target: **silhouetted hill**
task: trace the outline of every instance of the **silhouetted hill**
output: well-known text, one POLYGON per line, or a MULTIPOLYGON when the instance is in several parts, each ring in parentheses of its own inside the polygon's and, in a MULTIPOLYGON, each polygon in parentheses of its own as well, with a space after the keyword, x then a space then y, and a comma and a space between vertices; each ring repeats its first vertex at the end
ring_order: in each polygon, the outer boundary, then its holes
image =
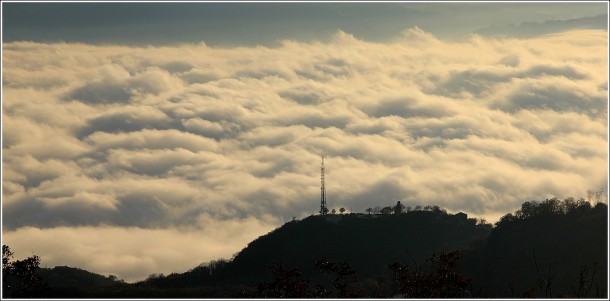
POLYGON ((318 259, 325 258, 334 262, 348 262, 362 280, 382 276, 389 276, 388 263, 412 260, 421 261, 442 250, 453 250, 466 248, 475 241, 483 239, 491 232, 491 225, 477 225, 475 220, 448 214, 441 211, 413 211, 397 215, 368 215, 362 214, 311 216, 301 221, 293 221, 253 241, 236 256, 227 272, 236 281, 253 284, 269 277, 265 272, 272 263, 282 264, 288 267, 300 267, 305 278, 318 280, 312 264, 318 259))
POLYGON ((608 251, 607 247, 608 227, 607 229, 608 207, 600 202, 593 208, 586 202, 567 199, 563 203, 553 198, 541 203, 526 202, 515 215, 508 214, 499 221, 483 247, 466 255, 462 263, 463 271, 473 277, 475 286, 484 290, 491 296, 512 297, 530 296, 545 297, 599 297, 606 296, 607 286, 608 251), (581 278, 581 270, 588 273, 581 278))
POLYGON ((90 272, 82 269, 64 266, 57 266, 53 268, 40 268, 38 274, 52 287, 70 287, 93 288, 110 286, 122 283, 122 280, 117 279, 115 276, 108 276, 108 277, 90 272))
POLYGON ((128 292, 132 290, 129 284, 113 275, 105 276, 91 272, 78 268, 63 266, 58 266, 51 268, 38 268, 38 275, 48 284, 42 293, 42 297, 51 298, 57 298, 72 297, 70 298, 115 297, 128 296, 127 294, 121 293, 117 295, 116 292, 128 292))
POLYGON ((80 287, 76 289, 53 289, 51 297, 155 297, 159 298, 204 297, 212 298, 257 296, 257 286, 263 282, 274 286, 278 281, 310 287, 310 293, 320 284, 332 290, 336 283, 349 283, 349 288, 367 297, 390 297, 400 293, 389 265, 398 262, 414 271, 415 266, 421 267, 430 262, 431 255, 453 250, 460 250, 464 256, 458 260, 458 271, 472 280, 472 286, 461 296, 482 297, 518 297, 525 296, 548 297, 607 297, 607 230, 608 207, 604 204, 598 204, 594 207, 583 201, 550 199, 542 202, 525 202, 520 210, 502 217, 495 227, 462 214, 449 214, 437 207, 400 214, 358 214, 315 216, 290 222, 251 242, 231 260, 217 260, 184 272, 167 275, 151 275, 148 279, 132 284, 117 284, 117 280, 76 269, 61 267, 41 272, 52 286, 69 284, 80 287), (336 282, 315 265, 318 259, 336 263, 336 267, 350 267, 344 275, 349 275, 350 268, 359 277, 357 282, 347 282, 345 277, 336 282))

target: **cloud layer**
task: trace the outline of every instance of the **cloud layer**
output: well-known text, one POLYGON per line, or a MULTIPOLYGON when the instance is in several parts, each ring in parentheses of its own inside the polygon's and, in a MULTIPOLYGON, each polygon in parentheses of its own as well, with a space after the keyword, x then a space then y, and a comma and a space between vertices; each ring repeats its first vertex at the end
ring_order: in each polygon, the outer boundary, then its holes
POLYGON ((204 43, 165 47, 94 46, 83 44, 12 42, 3 45, 3 228, 6 242, 21 250, 37 250, 47 265, 68 264, 134 279, 156 272, 168 271, 171 266, 161 255, 142 254, 129 247, 111 247, 113 256, 133 256, 152 260, 137 272, 118 269, 124 264, 117 258, 111 268, 85 262, 85 251, 73 250, 74 256, 58 257, 61 248, 42 237, 57 237, 62 246, 102 243, 109 236, 116 245, 130 237, 159 237, 158 251, 175 252, 176 245, 196 245, 178 271, 220 255, 227 257, 251 240, 294 216, 303 217, 315 213, 319 206, 319 153, 326 153, 328 206, 362 212, 369 207, 390 205, 399 200, 407 205, 436 204, 453 212, 462 211, 492 220, 516 208, 524 201, 549 197, 583 196, 586 190, 604 188, 608 182, 607 69, 607 31, 582 30, 527 39, 478 37, 456 42, 443 41, 415 27, 389 43, 370 43, 340 31, 327 41, 303 42, 286 40, 278 47, 208 47, 204 43), (218 236, 211 229, 223 229, 223 222, 248 230, 218 236))
POLYGON ((128 282, 141 280, 151 274, 181 272, 187 271, 197 265, 221 258, 228 258, 243 248, 243 241, 250 241, 273 229, 272 225, 262 223, 254 218, 219 221, 212 219, 208 216, 202 215, 199 220, 206 225, 197 231, 187 231, 170 228, 160 229, 150 229, 108 226, 100 227, 58 227, 46 229, 31 227, 24 227, 6 234, 5 240, 11 242, 10 246, 17 256, 30 256, 36 254, 41 256, 41 266, 51 267, 58 265, 74 266, 105 275, 116 275, 128 282))

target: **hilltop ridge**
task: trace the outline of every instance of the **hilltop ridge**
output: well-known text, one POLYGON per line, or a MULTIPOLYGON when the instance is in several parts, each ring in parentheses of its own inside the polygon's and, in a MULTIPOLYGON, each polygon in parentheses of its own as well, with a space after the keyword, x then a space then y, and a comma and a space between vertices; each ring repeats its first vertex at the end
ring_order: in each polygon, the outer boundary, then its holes
POLYGON ((337 262, 349 262, 362 278, 375 277, 386 268, 388 263, 410 258, 419 261, 443 250, 464 249, 477 240, 481 240, 488 236, 491 231, 491 225, 477 225, 476 219, 469 219, 461 215, 452 215, 439 211, 413 211, 408 213, 381 215, 358 214, 311 216, 300 221, 293 221, 253 241, 236 255, 232 263, 243 279, 254 279, 259 272, 274 263, 281 263, 287 266, 298 266, 302 268, 304 275, 313 277, 315 273, 310 263, 322 258, 337 262))
MULTIPOLYGON (((345 214, 313 215, 301 220, 293 220, 252 241, 230 260, 221 259, 203 264, 183 273, 157 274, 136 283, 124 283, 114 277, 104 277, 78 269, 63 267, 41 272, 51 286, 45 297, 239 297, 282 296, 282 289, 299 287, 303 290, 291 291, 292 296, 321 296, 340 297, 349 292, 366 297, 415 296, 434 296, 437 287, 427 287, 429 295, 403 295, 414 293, 399 280, 408 278, 413 271, 429 271, 424 268, 437 260, 450 259, 441 270, 461 283, 460 296, 480 298, 499 297, 607 297, 607 238, 608 206, 602 202, 592 206, 589 202, 569 198, 563 201, 548 199, 542 202, 525 202, 518 211, 504 215, 494 226, 462 213, 450 214, 435 206, 427 206, 425 210, 380 214, 345 214), (402 279, 396 274, 399 268, 403 270, 402 279), (85 274, 92 283, 80 278, 85 274), (78 285, 69 288, 70 283, 78 285)), ((430 274, 424 285, 435 285, 429 281, 446 274, 430 274)))

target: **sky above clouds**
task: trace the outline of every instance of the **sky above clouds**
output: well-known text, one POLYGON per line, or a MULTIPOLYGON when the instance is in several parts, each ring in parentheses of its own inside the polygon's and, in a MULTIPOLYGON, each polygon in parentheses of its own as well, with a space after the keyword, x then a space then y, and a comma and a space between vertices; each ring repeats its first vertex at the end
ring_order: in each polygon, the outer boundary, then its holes
POLYGON ((306 217, 319 211, 320 151, 326 154, 328 207, 358 212, 374 206, 435 204, 452 212, 461 211, 493 221, 503 214, 516 210, 522 202, 550 197, 583 197, 586 191, 608 186, 608 43, 606 3, 458 3, 240 4, 218 3, 160 4, 79 4, 3 3, 2 94, 2 214, 3 240, 18 256, 41 255, 43 266, 69 265, 131 281, 144 279, 151 273, 183 272, 205 261, 233 256, 250 241, 292 219, 306 217))
POLYGON ((4 42, 19 41, 54 42, 59 41, 104 44, 152 45, 203 41, 211 46, 245 46, 266 45, 279 46, 284 39, 294 39, 311 41, 331 37, 338 28, 360 39, 386 42, 395 38, 405 29, 416 26, 442 39, 461 39, 475 32, 479 34, 501 34, 527 37, 574 28, 607 29, 607 8, 604 3, 471 3, 351 3, 146 3, 89 3, 85 4, 61 3, 8 3, 3 14, 4 42))

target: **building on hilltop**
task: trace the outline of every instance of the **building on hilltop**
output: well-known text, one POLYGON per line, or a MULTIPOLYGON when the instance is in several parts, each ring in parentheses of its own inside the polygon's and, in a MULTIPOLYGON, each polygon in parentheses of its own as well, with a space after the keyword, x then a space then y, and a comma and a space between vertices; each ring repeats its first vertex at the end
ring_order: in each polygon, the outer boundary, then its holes
POLYGON ((395 207, 394 208, 394 214, 398 214, 397 215, 402 213, 405 208, 405 206, 400 203, 402 202, 398 201, 397 202, 397 203, 395 207))

